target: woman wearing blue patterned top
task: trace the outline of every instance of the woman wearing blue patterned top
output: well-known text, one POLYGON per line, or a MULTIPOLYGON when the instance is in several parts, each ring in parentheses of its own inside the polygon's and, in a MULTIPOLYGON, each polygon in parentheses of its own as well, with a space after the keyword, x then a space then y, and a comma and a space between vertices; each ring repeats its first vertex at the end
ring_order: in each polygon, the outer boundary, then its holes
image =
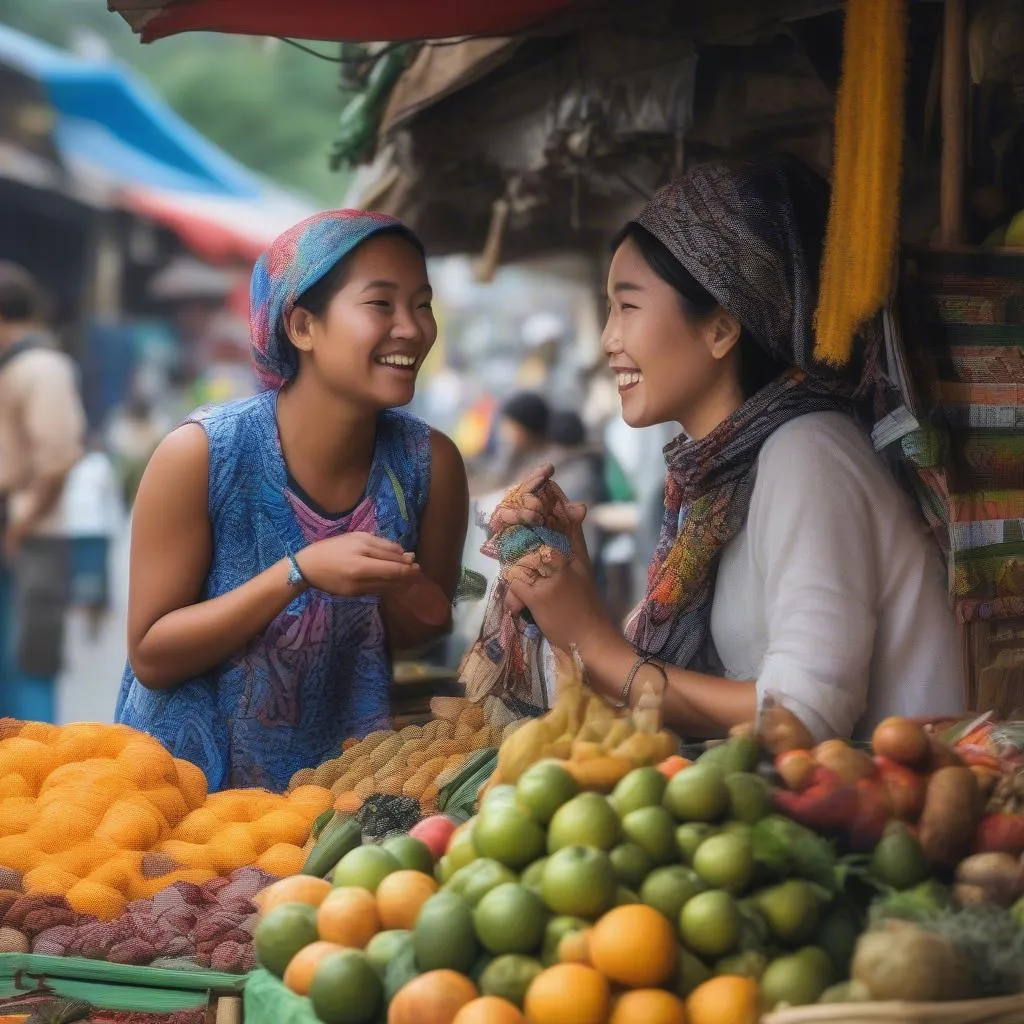
POLYGON ((146 471, 134 511, 129 608, 129 657, 115 718, 158 737, 174 754, 202 766, 212 790, 243 785, 283 790, 294 772, 336 755, 344 740, 389 724, 390 650, 416 647, 447 631, 469 512, 463 460, 451 440, 397 408, 412 400, 416 375, 437 336, 422 245, 393 218, 355 211, 332 211, 309 218, 282 235, 256 265, 252 280, 252 352, 264 389, 257 397, 199 412, 163 442, 146 471))

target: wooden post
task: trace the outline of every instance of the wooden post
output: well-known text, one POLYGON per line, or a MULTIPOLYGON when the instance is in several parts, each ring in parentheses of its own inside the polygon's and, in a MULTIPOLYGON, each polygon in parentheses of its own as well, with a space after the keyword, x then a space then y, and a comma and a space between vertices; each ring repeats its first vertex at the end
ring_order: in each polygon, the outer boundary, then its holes
POLYGON ((940 241, 946 245, 962 244, 964 240, 964 205, 967 129, 966 0, 945 0, 943 42, 943 62, 941 95, 942 109, 942 146, 940 192, 940 241))

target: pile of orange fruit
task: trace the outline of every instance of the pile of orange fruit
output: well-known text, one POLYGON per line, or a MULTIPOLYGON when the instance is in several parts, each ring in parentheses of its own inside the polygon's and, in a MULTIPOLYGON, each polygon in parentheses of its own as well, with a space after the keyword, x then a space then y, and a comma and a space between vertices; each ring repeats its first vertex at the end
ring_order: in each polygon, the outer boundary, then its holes
POLYGON ((155 739, 123 725, 78 723, 62 727, 0 719, 0 866, 19 874, 24 892, 63 895, 75 911, 107 921, 121 914, 129 901, 150 897, 176 881, 202 882, 252 864, 277 877, 300 871, 306 856, 304 849, 316 817, 332 805, 329 790, 303 786, 284 797, 260 790, 229 790, 208 796, 205 775, 195 764, 174 757, 155 739))

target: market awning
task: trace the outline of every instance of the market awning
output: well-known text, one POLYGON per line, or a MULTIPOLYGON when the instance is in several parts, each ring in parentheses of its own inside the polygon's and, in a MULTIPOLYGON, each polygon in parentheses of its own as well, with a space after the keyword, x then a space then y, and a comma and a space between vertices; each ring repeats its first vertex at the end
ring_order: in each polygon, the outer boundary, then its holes
POLYGON ((482 0, 476 3, 459 0, 294 0, 290 4, 275 0, 108 0, 109 9, 119 12, 145 42, 188 31, 204 31, 323 40, 375 41, 513 35, 529 30, 574 6, 577 0, 482 0))
POLYGON ((90 170, 114 183, 142 183, 155 188, 174 188, 221 195, 258 196, 263 186, 258 177, 227 155, 179 117, 130 70, 114 63, 87 60, 0 25, 0 63, 39 83, 53 112, 52 134, 62 158, 70 166, 90 170))
POLYGON ((125 189, 120 196, 121 205, 139 215, 163 225, 176 233, 193 253, 213 263, 226 263, 234 260, 254 261, 281 232, 313 212, 313 208, 282 193, 268 192, 257 199, 222 197, 134 187, 125 189))

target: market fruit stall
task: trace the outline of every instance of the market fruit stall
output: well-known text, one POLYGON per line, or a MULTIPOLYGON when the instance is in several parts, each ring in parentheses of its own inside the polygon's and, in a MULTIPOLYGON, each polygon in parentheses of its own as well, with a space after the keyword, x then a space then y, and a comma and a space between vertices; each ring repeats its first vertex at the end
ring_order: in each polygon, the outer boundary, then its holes
POLYGON ((702 750, 664 753, 655 700, 626 716, 599 702, 565 666, 553 710, 507 733, 486 782, 478 764, 439 788, 438 805, 476 789, 473 817, 436 815, 416 826, 432 845, 407 834, 349 848, 324 880, 289 878, 263 892, 255 945, 259 966, 246 989, 247 1020, 320 1020, 326 1024, 526 1022, 530 1024, 651 1024, 826 1020, 911 1019, 914 1013, 961 1013, 961 1020, 1024 1020, 1024 859, 1021 726, 981 719, 939 731, 905 719, 886 720, 868 744, 795 745, 798 730, 751 731, 702 750))

